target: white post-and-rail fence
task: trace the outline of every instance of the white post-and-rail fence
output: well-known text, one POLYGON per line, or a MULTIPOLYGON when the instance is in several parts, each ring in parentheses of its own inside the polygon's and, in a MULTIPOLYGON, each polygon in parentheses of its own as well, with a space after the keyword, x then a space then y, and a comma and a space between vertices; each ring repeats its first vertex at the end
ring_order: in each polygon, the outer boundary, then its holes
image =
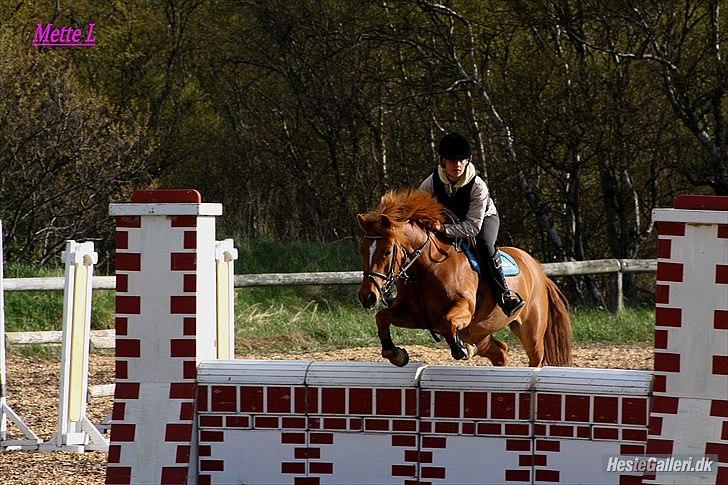
MULTIPOLYGON (((657 259, 601 259, 598 260, 544 263, 543 268, 547 275, 556 277, 607 274, 614 274, 617 291, 613 308, 619 311, 623 308, 621 287, 622 275, 626 273, 655 273, 657 268, 657 259)), ((363 272, 357 271, 343 272, 279 273, 240 275, 234 275, 233 282, 235 288, 274 286, 343 285, 360 284, 363 272)), ((9 278, 4 281, 5 291, 60 291, 65 289, 65 277, 36 277, 34 278, 9 278)), ((31 331, 29 332, 5 332, 6 345, 47 344, 62 344, 62 331, 31 331)), ((115 334, 113 328, 104 330, 92 330, 89 337, 93 349, 113 349, 115 334)), ((115 276, 92 276, 92 290, 115 290, 115 276)))
MULTIPOLYGON (((618 277, 625 273, 655 273, 657 268, 657 259, 600 259, 598 260, 558 262, 541 264, 546 274, 551 277, 614 274, 618 277)), ((338 285, 360 284, 363 276, 361 271, 342 272, 279 273, 239 275, 234 276, 234 288, 274 286, 338 285)), ((64 277, 34 277, 32 278, 6 278, 5 283, 5 291, 64 291, 64 277)), ((93 290, 115 290, 115 276, 93 276, 92 286, 93 290)))
MULTIPOLYGON (((65 268, 64 278, 31 278, 3 279, 2 224, 0 220, 0 449, 19 449, 49 451, 59 450, 76 452, 91 451, 108 451, 109 439, 102 433, 107 430, 111 415, 98 426, 93 424, 86 415, 87 401, 93 397, 113 396, 115 384, 88 386, 89 353, 92 348, 115 348, 115 330, 91 330, 91 312, 92 290, 101 279, 101 285, 113 284, 106 289, 120 289, 115 277, 93 277, 93 268, 99 259, 92 242, 79 243, 68 240, 62 255, 65 268), (6 398, 6 375, 5 344, 61 343, 59 406, 56 430, 48 442, 43 442, 8 404, 6 398), (4 290, 16 291, 31 290, 64 290, 62 331, 34 332, 5 332, 4 307, 4 290), (8 439, 7 428, 8 420, 17 427, 24 439, 8 439)), ((233 264, 238 255, 231 239, 215 242, 215 287, 217 294, 218 341, 228 343, 218 348, 217 359, 234 359, 233 310, 233 264)))
MULTIPOLYGON (((346 285, 359 284, 362 279, 362 271, 342 272, 279 273, 240 275, 234 275, 234 288, 275 286, 334 285, 346 285)), ((558 262, 554 263, 542 263, 546 275, 555 277, 606 274, 657 272, 657 259, 600 259, 598 260, 558 262)), ((34 277, 32 278, 6 278, 5 283, 5 291, 60 291, 64 289, 64 277, 34 277)), ((115 290, 115 276, 93 276, 92 286, 93 290, 115 290)))

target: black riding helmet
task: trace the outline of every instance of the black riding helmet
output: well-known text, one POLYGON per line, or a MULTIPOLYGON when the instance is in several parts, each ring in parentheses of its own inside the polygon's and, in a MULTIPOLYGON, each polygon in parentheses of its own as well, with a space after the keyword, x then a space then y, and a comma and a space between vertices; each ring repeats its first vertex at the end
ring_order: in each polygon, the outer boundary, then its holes
POLYGON ((471 156, 471 148, 468 139, 459 133, 452 132, 445 135, 439 143, 438 151, 441 158, 447 160, 462 160, 471 156))

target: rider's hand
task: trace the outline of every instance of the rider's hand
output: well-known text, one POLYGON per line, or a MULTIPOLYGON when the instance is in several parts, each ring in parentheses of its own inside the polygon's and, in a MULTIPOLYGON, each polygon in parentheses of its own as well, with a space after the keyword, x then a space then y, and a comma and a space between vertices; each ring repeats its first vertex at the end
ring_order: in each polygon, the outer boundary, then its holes
POLYGON ((438 221, 437 221, 433 223, 431 227, 435 232, 444 232, 444 228, 443 224, 438 221))

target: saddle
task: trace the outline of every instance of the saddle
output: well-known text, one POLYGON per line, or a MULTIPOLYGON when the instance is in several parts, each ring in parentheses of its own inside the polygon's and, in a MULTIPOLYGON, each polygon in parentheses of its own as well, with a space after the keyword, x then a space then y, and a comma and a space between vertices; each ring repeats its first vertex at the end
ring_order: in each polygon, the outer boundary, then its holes
MULTIPOLYGON (((453 241, 453 246, 459 251, 463 252, 466 256, 473 270, 481 277, 482 277, 480 266, 475 255, 474 244, 469 237, 468 239, 457 239, 453 241)), ((514 258, 509 254, 498 249, 502 259, 502 270, 505 277, 510 277, 520 275, 520 270, 514 258)))
MULTIPOLYGON (((480 267, 477 256, 477 251, 474 237, 468 238, 457 238, 453 240, 452 244, 457 251, 463 252, 466 256, 473 270, 478 274, 480 279, 484 276, 480 267)), ((498 249, 502 260, 502 271, 505 277, 510 277, 520 275, 520 270, 514 258, 507 253, 498 249)), ((450 210, 445 207, 444 212, 452 224, 456 224, 460 222, 457 216, 450 210)))

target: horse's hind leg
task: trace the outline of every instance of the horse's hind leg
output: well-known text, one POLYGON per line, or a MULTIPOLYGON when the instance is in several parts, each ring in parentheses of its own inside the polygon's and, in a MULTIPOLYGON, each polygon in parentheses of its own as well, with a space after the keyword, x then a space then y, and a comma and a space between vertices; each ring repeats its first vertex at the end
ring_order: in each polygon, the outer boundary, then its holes
POLYGON ((509 323, 510 331, 520 340, 529 359, 529 366, 534 367, 540 367, 543 365, 544 355, 544 343, 543 336, 533 335, 533 333, 526 330, 523 323, 516 321, 509 323))
POLYGON ((477 355, 488 358, 494 366, 505 366, 507 363, 507 358, 508 344, 497 339, 491 334, 482 339, 477 346, 477 355))
POLYGON ((443 319, 443 323, 446 330, 442 333, 451 350, 452 357, 456 360, 467 360, 475 354, 476 350, 474 345, 464 343, 458 334, 458 331, 466 327, 470 322, 472 318, 472 306, 466 299, 457 299, 454 303, 450 310, 443 319))

